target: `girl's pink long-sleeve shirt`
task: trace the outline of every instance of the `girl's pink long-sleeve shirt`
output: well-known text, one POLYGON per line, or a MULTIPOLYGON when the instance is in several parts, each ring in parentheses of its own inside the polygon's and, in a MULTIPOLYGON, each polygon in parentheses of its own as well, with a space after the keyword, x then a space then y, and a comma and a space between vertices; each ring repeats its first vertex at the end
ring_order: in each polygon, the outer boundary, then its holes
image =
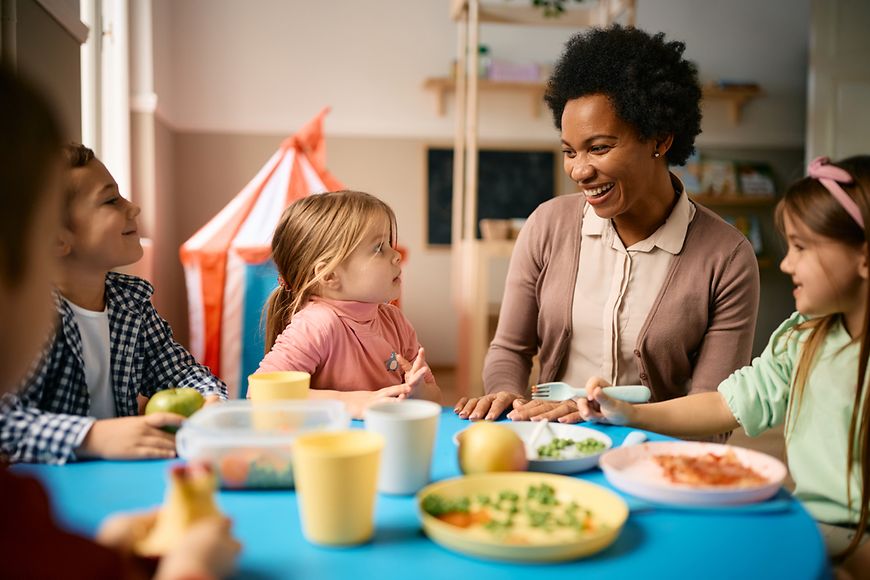
POLYGON ((397 354, 413 362, 420 347, 415 330, 399 309, 393 305, 333 300, 315 297, 303 308, 297 312, 260 364, 257 372, 292 370, 304 371, 311 374, 311 388, 344 391, 373 391, 404 382, 397 354))

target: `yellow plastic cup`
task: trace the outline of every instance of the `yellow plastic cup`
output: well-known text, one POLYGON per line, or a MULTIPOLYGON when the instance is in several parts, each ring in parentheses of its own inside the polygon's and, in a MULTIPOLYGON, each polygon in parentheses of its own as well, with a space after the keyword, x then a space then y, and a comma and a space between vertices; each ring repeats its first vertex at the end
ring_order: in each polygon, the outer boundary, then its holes
POLYGON ((371 540, 374 530, 373 518, 380 457, 385 441, 380 434, 360 430, 311 433, 297 437, 294 445, 293 458, 298 504, 303 533, 308 541, 315 544, 334 546, 355 545, 371 540))
POLYGON ((248 391, 249 397, 253 402, 295 399, 307 399, 309 395, 310 374, 302 371, 277 371, 248 375, 248 391))
POLYGON ((290 424, 286 412, 270 408, 272 403, 277 401, 307 399, 309 395, 310 374, 302 371, 278 371, 248 375, 248 393, 254 409, 252 416, 252 420, 255 430, 265 431, 290 429, 299 426, 290 424))

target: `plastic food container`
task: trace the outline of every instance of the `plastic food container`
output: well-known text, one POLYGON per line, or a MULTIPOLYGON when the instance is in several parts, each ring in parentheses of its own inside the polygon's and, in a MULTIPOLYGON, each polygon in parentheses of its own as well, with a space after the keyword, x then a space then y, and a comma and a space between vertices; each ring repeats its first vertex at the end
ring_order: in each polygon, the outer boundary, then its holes
POLYGON ((232 401, 203 408, 186 421, 176 435, 176 445, 179 456, 185 459, 205 460, 212 463, 219 478, 221 488, 232 489, 293 488, 292 449, 296 436, 311 431, 347 429, 351 420, 343 402, 328 400, 289 400, 271 402, 232 401))

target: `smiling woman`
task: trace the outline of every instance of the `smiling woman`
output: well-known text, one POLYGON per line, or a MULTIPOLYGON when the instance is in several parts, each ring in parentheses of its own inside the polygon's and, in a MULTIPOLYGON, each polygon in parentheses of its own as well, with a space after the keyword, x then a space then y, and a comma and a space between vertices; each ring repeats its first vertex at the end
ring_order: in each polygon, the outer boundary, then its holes
POLYGON ((508 410, 510 419, 549 418, 567 422, 580 420, 575 402, 525 401, 533 355, 540 356, 540 382, 561 380, 579 387, 592 377, 601 376, 607 384, 646 384, 656 401, 715 389, 732 371, 749 362, 759 298, 759 277, 753 249, 742 235, 711 212, 689 200, 679 179, 669 171, 669 165, 683 164, 694 149, 694 139, 700 132, 700 89, 695 66, 683 58, 684 44, 632 28, 613 27, 579 34, 570 39, 548 83, 546 99, 561 135, 564 171, 578 186, 578 194, 562 196, 542 204, 530 217, 514 249, 496 334, 487 355, 484 370, 485 397, 459 400, 455 412, 468 419, 495 418, 508 410))

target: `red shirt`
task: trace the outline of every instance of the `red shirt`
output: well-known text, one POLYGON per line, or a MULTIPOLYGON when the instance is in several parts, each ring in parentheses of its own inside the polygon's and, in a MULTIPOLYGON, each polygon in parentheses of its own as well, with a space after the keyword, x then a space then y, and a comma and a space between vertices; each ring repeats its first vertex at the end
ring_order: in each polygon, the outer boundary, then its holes
POLYGON ((157 560, 128 556, 103 546, 89 539, 66 531, 58 527, 52 516, 46 492, 34 478, 12 474, 6 465, 1 465, 0 473, 0 573, 4 578, 27 579, 81 579, 85 580, 151 578, 155 571, 157 560))

